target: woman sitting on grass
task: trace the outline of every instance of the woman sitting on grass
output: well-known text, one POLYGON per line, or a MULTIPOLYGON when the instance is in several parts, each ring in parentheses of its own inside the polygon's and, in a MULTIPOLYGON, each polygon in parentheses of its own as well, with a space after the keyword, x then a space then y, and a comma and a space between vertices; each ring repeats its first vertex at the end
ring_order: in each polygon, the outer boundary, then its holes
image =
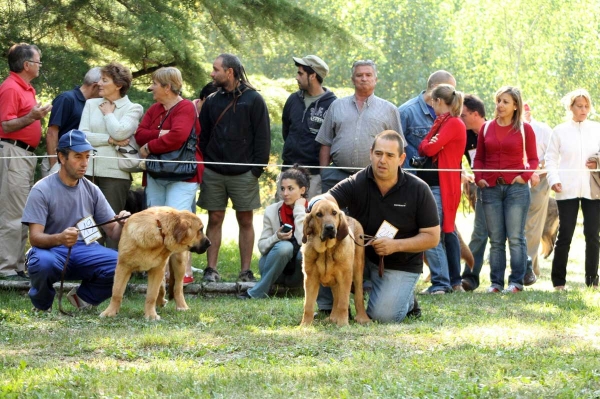
POLYGON ((294 165, 294 167, 283 172, 280 181, 280 196, 283 200, 269 206, 265 209, 262 234, 258 242, 258 247, 262 256, 259 262, 259 268, 262 279, 252 288, 237 297, 239 299, 258 299, 267 297, 272 284, 276 283, 291 287, 301 287, 303 282, 302 265, 302 255, 299 249, 303 232, 303 223, 306 211, 310 175, 307 170, 294 165), (290 230, 286 232, 285 224, 292 226, 290 230))

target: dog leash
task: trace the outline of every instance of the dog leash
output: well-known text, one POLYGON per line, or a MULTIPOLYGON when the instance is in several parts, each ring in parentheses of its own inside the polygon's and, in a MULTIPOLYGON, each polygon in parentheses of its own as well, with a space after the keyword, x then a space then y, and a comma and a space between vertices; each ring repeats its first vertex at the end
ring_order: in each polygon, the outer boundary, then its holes
MULTIPOLYGON (((68 264, 69 262, 72 250, 72 247, 69 247, 61 275, 60 290, 59 289, 58 302, 59 312, 64 315, 68 316, 73 317, 73 314, 64 310, 62 307, 62 301, 64 281, 68 264)), ((129 218, 131 214, 129 215, 112 219, 106 222, 97 224, 86 228, 87 229, 96 227, 100 227, 108 224, 129 218)), ((82 231, 78 229, 78 232, 82 231)))
MULTIPOLYGON (((376 237, 365 234, 361 234, 358 238, 362 239, 364 244, 359 243, 355 238, 353 232, 349 229, 349 234, 355 244, 363 247, 372 246, 372 244, 376 239, 376 237)), ((378 273, 380 278, 383 278, 384 270, 384 256, 380 255, 379 258, 378 273)))

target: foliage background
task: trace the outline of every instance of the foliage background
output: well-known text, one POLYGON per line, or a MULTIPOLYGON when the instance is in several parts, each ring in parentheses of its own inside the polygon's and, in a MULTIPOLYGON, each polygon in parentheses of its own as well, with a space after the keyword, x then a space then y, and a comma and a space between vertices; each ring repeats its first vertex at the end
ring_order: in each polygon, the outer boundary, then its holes
MULTIPOLYGON (((553 126, 563 121, 566 114, 559 101, 566 93, 580 87, 588 89, 594 99, 600 97, 600 2, 592 0, 508 0, 501 2, 490 0, 228 0, 214 1, 194 0, 172 1, 146 0, 8 0, 0 3, 0 51, 4 57, 11 44, 24 41, 37 44, 43 51, 43 75, 33 82, 41 101, 50 102, 57 94, 78 84, 88 68, 116 60, 131 67, 135 78, 129 97, 147 108, 153 100, 145 90, 149 84, 151 72, 162 66, 175 65, 182 70, 185 82, 184 95, 191 99, 209 79, 212 61, 221 52, 232 52, 240 56, 253 83, 261 92, 269 108, 273 130, 272 161, 279 162, 282 145, 280 130, 282 108, 289 94, 297 89, 292 57, 316 53, 329 64, 330 72, 324 83, 340 97, 351 93, 350 66, 356 59, 373 59, 378 65, 377 95, 399 105, 423 91, 430 72, 444 68, 455 75, 460 90, 476 94, 485 101, 489 117, 493 112, 495 90, 504 85, 515 85, 520 87, 536 118, 553 126)), ((265 190, 272 182, 273 169, 263 181, 265 190)), ((7 65, 3 61, 0 65, 0 79, 7 75, 7 65)))
MULTIPOLYGON (((43 51, 45 77, 33 81, 42 99, 48 100, 79 82, 89 67, 117 60, 130 66, 136 77, 131 97, 148 107, 151 100, 143 91, 149 81, 149 73, 163 65, 175 65, 181 68, 187 83, 185 94, 190 97, 208 81, 212 61, 220 52, 237 53, 267 99, 274 125, 280 123, 280 112, 286 97, 295 89, 293 55, 318 54, 329 64, 331 72, 325 83, 332 88, 347 88, 350 84, 350 65, 355 59, 370 58, 377 62, 379 69, 378 95, 399 105, 423 90, 430 72, 444 68, 455 75, 461 90, 479 95, 492 110, 494 91, 505 84, 520 86, 539 118, 555 126, 565 116, 559 100, 567 92, 578 87, 588 88, 594 98, 598 98, 600 54, 600 3, 594 0, 509 0, 502 2, 487 0, 362 0, 262 0, 185 1, 129 0, 112 1, 100 0, 7 0, 0 5, 0 49, 4 56, 11 44, 22 41, 37 43, 43 51)), ((5 77, 8 68, 4 62, 0 67, 0 76, 5 77)))

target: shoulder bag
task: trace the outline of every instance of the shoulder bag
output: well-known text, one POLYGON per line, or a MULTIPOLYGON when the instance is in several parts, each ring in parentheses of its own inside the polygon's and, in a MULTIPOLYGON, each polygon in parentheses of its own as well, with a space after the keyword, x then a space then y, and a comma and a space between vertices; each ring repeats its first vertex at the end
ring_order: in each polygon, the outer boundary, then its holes
MULTIPOLYGON (((197 173, 197 163, 196 156, 197 136, 194 123, 188 138, 182 147, 173 151, 161 154, 150 154, 145 161, 145 168, 149 175, 156 179, 160 179, 178 181, 185 181, 193 178, 197 173)), ((172 107, 167 113, 157 128, 160 130, 164 122, 174 107, 172 107)))

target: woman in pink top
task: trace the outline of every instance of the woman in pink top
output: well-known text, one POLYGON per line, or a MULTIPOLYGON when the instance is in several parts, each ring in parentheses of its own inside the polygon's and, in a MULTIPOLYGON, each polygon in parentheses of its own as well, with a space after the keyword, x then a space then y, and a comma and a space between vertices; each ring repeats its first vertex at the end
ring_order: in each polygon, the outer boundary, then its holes
POLYGON ((523 103, 519 89, 507 85, 498 90, 495 97, 496 103, 495 118, 483 126, 478 136, 478 142, 474 165, 476 183, 481 189, 483 207, 487 224, 491 247, 490 251, 491 285, 487 292, 500 292, 504 287, 506 264, 506 240, 509 242, 511 273, 508 278, 508 286, 503 292, 512 293, 522 291, 527 259, 527 251, 524 230, 526 218, 530 202, 529 180, 534 187, 539 181, 539 177, 533 173, 539 165, 535 135, 530 125, 522 121, 523 103))

